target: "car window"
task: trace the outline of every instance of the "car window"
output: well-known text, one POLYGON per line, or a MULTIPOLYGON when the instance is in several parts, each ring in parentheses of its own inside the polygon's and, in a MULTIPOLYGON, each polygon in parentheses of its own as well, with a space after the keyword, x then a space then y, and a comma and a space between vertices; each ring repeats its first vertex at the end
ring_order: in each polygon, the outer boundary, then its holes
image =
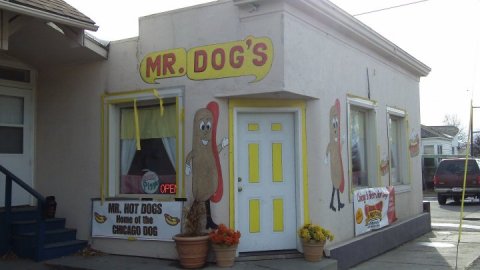
MULTIPOLYGON (((445 160, 440 163, 436 174, 464 174, 465 160, 445 160)), ((477 161, 473 160, 469 160, 468 163, 467 174, 470 175, 475 174, 479 172, 478 167, 477 161)))

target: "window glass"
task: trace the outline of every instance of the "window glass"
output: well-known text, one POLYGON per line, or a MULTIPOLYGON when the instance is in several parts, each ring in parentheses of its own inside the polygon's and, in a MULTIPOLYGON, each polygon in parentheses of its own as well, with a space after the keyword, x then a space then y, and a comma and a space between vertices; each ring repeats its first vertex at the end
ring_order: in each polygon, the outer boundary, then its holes
POLYGON ((4 127, 0 126, 0 154, 23 154, 23 128, 19 127, 4 127))
POLYGON ((434 151, 434 146, 432 145, 428 145, 424 146, 424 154, 432 155, 435 154, 434 151))
POLYGON ((350 124, 350 130, 351 134, 350 138, 351 152, 352 176, 352 182, 353 186, 368 186, 368 173, 367 154, 366 117, 366 112, 352 107, 350 114, 351 119, 350 124))
POLYGON ((22 125, 24 117, 23 113, 24 109, 24 102, 23 98, 19 97, 0 95, 0 125, 13 124, 22 125))
POLYGON ((402 119, 397 117, 390 116, 389 121, 389 140, 390 146, 389 144, 390 152, 390 170, 391 184, 401 184, 403 180, 402 172, 403 170, 402 154, 402 149, 407 149, 402 147, 402 122, 401 124, 402 119))
MULTIPOLYGON (((459 159, 457 160, 447 160, 443 161, 440 163, 436 173, 438 175, 457 175, 461 176, 464 174, 465 170, 465 160, 459 159)), ((478 166, 474 160, 469 160, 468 162, 467 171, 467 175, 472 175, 478 173, 478 166)))
POLYGON ((439 155, 443 154, 443 149, 442 145, 437 145, 437 154, 439 155))
POLYGON ((158 104, 154 106, 137 106, 138 118, 138 129, 140 136, 140 145, 141 149, 137 151, 136 132, 134 110, 132 107, 120 109, 120 171, 121 169, 120 190, 120 194, 175 194, 176 172, 176 126, 177 124, 175 103, 164 104, 164 112, 162 116, 158 104))
POLYGON ((28 70, 17 69, 9 67, 6 67, 0 66, 0 79, 15 81, 22 82, 30 82, 30 71, 28 70))
POLYGON ((23 134, 24 112, 24 102, 23 98, 10 96, 0 95, 0 154, 19 154, 23 153, 23 134))

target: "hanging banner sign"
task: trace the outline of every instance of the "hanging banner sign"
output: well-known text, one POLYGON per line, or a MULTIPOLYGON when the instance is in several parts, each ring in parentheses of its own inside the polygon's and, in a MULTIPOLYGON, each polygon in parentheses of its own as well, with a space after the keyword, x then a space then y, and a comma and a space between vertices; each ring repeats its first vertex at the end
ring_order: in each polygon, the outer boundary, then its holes
POLYGON ((202 80, 246 76, 255 76, 254 82, 262 80, 269 72, 271 68, 273 59, 273 42, 267 37, 257 38, 249 35, 245 40, 209 45, 192 48, 188 50, 180 48, 154 52, 147 54, 140 63, 140 74, 142 79, 147 83, 157 83, 159 79, 178 77, 186 75, 190 80, 202 80))
POLYGON ((181 227, 182 202, 176 202, 130 201, 104 201, 103 206, 99 200, 93 201, 92 214, 92 237, 120 238, 123 239, 153 240, 172 241, 173 236, 180 233, 181 227))
POLYGON ((368 188, 354 191, 354 209, 355 231, 355 236, 390 225, 391 224, 396 221, 395 206, 395 193, 393 187, 384 187, 380 188, 368 188))

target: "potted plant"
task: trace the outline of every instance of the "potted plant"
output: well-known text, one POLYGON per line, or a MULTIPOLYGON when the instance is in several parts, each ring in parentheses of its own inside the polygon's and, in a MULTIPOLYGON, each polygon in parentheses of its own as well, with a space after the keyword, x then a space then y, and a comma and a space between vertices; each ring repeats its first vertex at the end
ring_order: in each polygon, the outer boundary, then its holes
POLYGON ((323 251, 326 240, 332 241, 334 239, 334 235, 328 230, 318 225, 312 224, 306 224, 300 228, 298 232, 300 237, 302 241, 305 260, 314 262, 322 259, 323 255, 323 251))
POLYGON ((174 236, 173 239, 175 241, 180 263, 184 268, 201 268, 206 262, 208 251, 208 247, 209 235, 202 230, 204 223, 201 221, 205 220, 205 207, 203 202, 195 200, 189 208, 184 209, 184 216, 182 225, 182 233, 174 236))
POLYGON ((222 267, 229 267, 233 266, 235 260, 236 252, 240 237, 241 237, 241 233, 230 228, 223 224, 220 224, 218 228, 210 232, 209 235, 216 258, 217 266, 222 267))

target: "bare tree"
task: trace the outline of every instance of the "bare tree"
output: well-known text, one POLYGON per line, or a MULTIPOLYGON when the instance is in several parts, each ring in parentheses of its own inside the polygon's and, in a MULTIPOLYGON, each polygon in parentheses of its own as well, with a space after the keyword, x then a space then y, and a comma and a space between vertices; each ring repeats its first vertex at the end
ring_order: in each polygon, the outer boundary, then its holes
POLYGON ((458 128, 459 127, 461 126, 461 122, 459 118, 456 114, 447 114, 444 116, 443 123, 443 124, 448 125, 454 126, 458 128))
POLYGON ((462 124, 461 121, 457 115, 455 114, 447 114, 444 116, 443 123, 444 125, 448 125, 457 127, 459 129, 458 136, 458 140, 461 145, 466 144, 468 140, 468 135, 466 131, 465 132, 465 128, 462 124))

